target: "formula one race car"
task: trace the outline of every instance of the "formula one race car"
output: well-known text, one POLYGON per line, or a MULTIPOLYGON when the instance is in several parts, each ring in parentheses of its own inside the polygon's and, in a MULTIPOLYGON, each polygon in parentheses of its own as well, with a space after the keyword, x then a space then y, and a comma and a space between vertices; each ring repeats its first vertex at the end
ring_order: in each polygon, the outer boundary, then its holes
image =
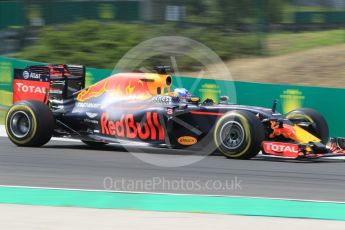
POLYGON ((13 143, 19 146, 37 147, 45 144, 53 137, 65 137, 79 139, 90 146, 100 146, 110 143, 138 143, 156 147, 201 149, 205 151, 213 151, 217 149, 226 157, 236 159, 248 159, 254 157, 262 150, 262 155, 296 159, 305 159, 335 156, 345 156, 345 138, 332 138, 328 144, 329 133, 326 121, 320 114, 312 109, 299 109, 292 111, 285 115, 276 112, 276 100, 271 108, 238 105, 229 103, 227 96, 222 96, 219 103, 215 103, 211 98, 203 101, 189 93, 187 89, 179 88, 171 91, 172 78, 168 73, 169 67, 156 67, 157 73, 123 73, 115 74, 85 89, 85 70, 83 66, 58 64, 60 65, 30 66, 24 69, 15 69, 13 87, 14 94, 13 98, 14 104, 9 110, 6 117, 6 129, 8 136, 13 143))

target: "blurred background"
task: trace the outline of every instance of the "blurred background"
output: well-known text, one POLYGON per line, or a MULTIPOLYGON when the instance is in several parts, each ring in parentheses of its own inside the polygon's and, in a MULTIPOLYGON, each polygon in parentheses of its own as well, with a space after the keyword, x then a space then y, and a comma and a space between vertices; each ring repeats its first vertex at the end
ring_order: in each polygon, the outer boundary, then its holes
MULTIPOLYGON (((142 41, 159 36, 184 36, 199 41, 216 52, 230 69, 234 80, 334 87, 344 87, 345 83, 342 79, 345 73, 345 0, 173 0, 101 0, 97 1, 75 0, 68 1, 54 0, 1 0, 0 5, 0 55, 36 61, 55 63, 74 63, 83 64, 90 67, 112 69, 120 58, 130 49, 142 41)), ((196 60, 182 57, 177 62, 182 75, 191 76, 198 74, 200 67, 196 60)), ((156 57, 145 62, 146 67, 165 63, 164 57, 156 57)))

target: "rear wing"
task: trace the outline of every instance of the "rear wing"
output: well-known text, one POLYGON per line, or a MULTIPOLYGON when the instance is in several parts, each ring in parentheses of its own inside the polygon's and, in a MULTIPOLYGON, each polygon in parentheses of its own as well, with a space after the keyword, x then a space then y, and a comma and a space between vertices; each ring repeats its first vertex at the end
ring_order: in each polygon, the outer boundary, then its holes
POLYGON ((13 94, 13 103, 24 100, 37 100, 47 104, 49 99, 53 99, 62 100, 70 96, 74 93, 84 88, 85 86, 85 67, 80 65, 52 64, 48 65, 39 65, 29 66, 23 69, 14 69, 13 94))

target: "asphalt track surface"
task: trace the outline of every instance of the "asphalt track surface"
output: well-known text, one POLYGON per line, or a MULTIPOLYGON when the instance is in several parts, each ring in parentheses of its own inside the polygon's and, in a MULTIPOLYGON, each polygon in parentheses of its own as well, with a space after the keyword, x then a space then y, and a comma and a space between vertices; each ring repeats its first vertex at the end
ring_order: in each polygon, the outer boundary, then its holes
MULTIPOLYGON (((309 162, 285 161, 274 159, 264 159, 260 157, 250 160, 229 160, 217 155, 209 156, 198 162, 187 166, 171 168, 154 166, 140 160, 128 152, 121 146, 107 146, 103 148, 91 148, 80 142, 52 141, 42 148, 22 148, 14 146, 6 137, 0 137, 0 185, 24 186, 104 190, 104 189, 133 191, 138 192, 177 193, 190 194, 225 195, 298 199, 336 201, 345 201, 345 161, 337 159, 326 159, 309 162)), ((164 155, 172 157, 187 153, 181 150, 147 149, 154 154, 164 155)))

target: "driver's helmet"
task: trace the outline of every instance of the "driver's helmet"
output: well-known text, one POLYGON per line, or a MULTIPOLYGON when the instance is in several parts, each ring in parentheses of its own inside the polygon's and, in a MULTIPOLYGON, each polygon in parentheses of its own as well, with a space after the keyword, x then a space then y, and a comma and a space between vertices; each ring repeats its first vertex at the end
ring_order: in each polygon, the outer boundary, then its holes
POLYGON ((186 97, 190 96, 190 95, 187 89, 183 88, 177 88, 175 89, 174 90, 174 95, 178 97, 186 97))

